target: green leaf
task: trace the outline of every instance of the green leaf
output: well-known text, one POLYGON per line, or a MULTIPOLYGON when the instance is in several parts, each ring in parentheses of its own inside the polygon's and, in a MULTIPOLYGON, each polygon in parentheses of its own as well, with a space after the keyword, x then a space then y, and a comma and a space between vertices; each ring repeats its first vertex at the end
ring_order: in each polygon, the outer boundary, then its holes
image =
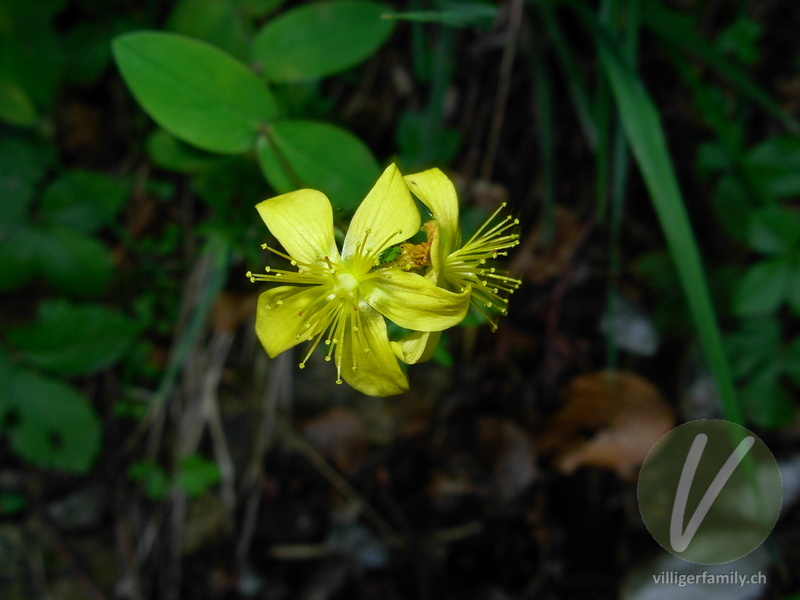
POLYGON ((796 250, 787 257, 787 286, 786 299, 790 307, 796 316, 800 316, 800 251, 796 250))
POLYGON ((40 467, 82 473, 88 471, 100 449, 101 437, 101 424, 95 412, 86 398, 71 387, 57 380, 48 378, 31 371, 20 369, 2 361, 0 365, 0 412, 5 414, 4 421, 14 414, 6 433, 14 451, 25 460, 40 467))
POLYGON ((749 175, 755 180, 758 189, 769 196, 762 200, 773 200, 800 195, 800 139, 796 136, 782 136, 770 138, 749 152, 745 158, 749 175))
POLYGON ((779 428, 789 425, 795 421, 796 410, 790 396, 780 383, 780 373, 778 365, 773 364, 760 372, 743 387, 742 394, 746 415, 751 422, 760 427, 767 428, 779 428))
POLYGON ((215 462, 208 460, 199 454, 195 454, 186 457, 181 460, 177 480, 179 486, 189 497, 197 497, 203 494, 212 486, 219 482, 220 476, 219 470, 215 462))
POLYGON ((797 122, 760 87, 755 83, 746 70, 726 59, 720 51, 699 34, 697 25, 682 14, 669 8, 663 2, 642 2, 641 6, 643 22, 661 39, 687 53, 698 57, 738 88, 741 93, 758 103, 787 127, 796 131, 799 127, 797 122))
POLYGON ((24 495, 12 492, 0 491, 0 516, 8 516, 19 512, 27 506, 27 499, 24 495))
POLYGON ((11 135, 6 132, 0 138, 0 198, 2 198, 3 218, 0 222, 0 232, 6 228, 15 229, 17 225, 27 221, 28 208, 33 198, 35 185, 43 177, 45 172, 55 161, 55 154, 52 145, 46 144, 35 138, 11 135))
POLYGON ((398 13, 391 13, 384 15, 384 18, 419 22, 436 23, 458 28, 467 27, 488 28, 493 24, 500 9, 496 6, 487 2, 467 1, 457 2, 437 2, 443 8, 433 11, 410 11, 398 13))
POLYGON ((209 151, 234 154, 247 151, 254 145, 258 130, 278 114, 278 108, 270 92, 256 75, 229 55, 205 43, 179 35, 155 32, 136 32, 117 37, 112 46, 115 59, 125 82, 146 112, 165 129, 183 140, 209 151))
POLYGON ((246 60, 249 52, 250 23, 243 18, 240 10, 229 0, 181 0, 176 5, 167 22, 167 29, 195 38, 202 39, 227 52, 241 60, 246 60))
POLYGON ((129 477, 144 484, 145 495, 152 500, 162 500, 168 496, 170 488, 170 482, 165 470, 155 463, 144 461, 140 461, 131 465, 128 472, 129 477))
POLYGON ((786 297, 787 285, 789 272, 787 262, 781 259, 758 262, 746 270, 734 293, 733 302, 733 312, 740 316, 756 316, 774 313, 786 297))
POLYGON ((41 238, 37 231, 27 226, 22 226, 6 233, 0 232, 0 291, 8 291, 18 289, 28 283, 37 273, 39 262, 38 257, 41 238))
POLYGON ((0 78, 12 82, 21 88, 34 104, 41 109, 48 109, 53 103, 56 92, 61 82, 62 61, 63 53, 56 33, 45 10, 38 11, 39 3, 28 3, 27 8, 18 3, 16 6, 3 3, 0 7, 0 78), (4 20, 1 10, 8 8, 8 13, 4 20))
POLYGON ((264 26, 253 41, 252 52, 253 59, 262 67, 264 75, 268 80, 278 82, 296 82, 323 77, 351 68, 366 59, 382 45, 392 32, 394 24, 379 17, 388 10, 385 6, 377 3, 359 0, 339 0, 313 3, 290 10, 270 21, 264 26))
POLYGON ((748 230, 748 244, 752 249, 765 254, 783 254, 796 247, 800 237, 800 213, 794 210, 776 205, 771 205, 754 212, 750 216, 748 230))
POLYGON ((69 81, 82 85, 87 85, 98 80, 108 66, 111 60, 110 41, 118 26, 107 22, 89 21, 79 23, 67 33, 63 40, 64 46, 65 76, 69 81))
POLYGON ((38 239, 36 252, 37 256, 38 269, 49 282, 59 291, 79 297, 95 296, 105 290, 113 273, 113 263, 108 249, 97 240, 71 228, 59 225, 53 225, 41 232, 37 232, 38 239))
POLYGON ((284 4, 285 0, 233 0, 238 8, 250 16, 258 18, 263 17, 279 8, 284 4))
POLYGON ((795 385, 800 386, 800 337, 797 337, 786 347, 783 353, 783 358, 781 362, 782 369, 787 376, 791 378, 795 385))
POLYGON ((12 82, 0 77, 0 119, 14 125, 23 127, 36 125, 39 119, 37 111, 30 98, 22 88, 12 82))
POLYGON ((148 154, 155 164, 162 168, 184 173, 194 173, 205 170, 220 160, 220 155, 204 151, 193 147, 182 142, 162 129, 158 129, 151 134, 147 141, 148 154))
POLYGON ((363 142, 345 130, 327 123, 296 120, 282 120, 274 123, 258 141, 257 150, 262 171, 273 188, 281 194, 305 187, 318 189, 327 195, 335 206, 350 211, 354 210, 378 178, 379 170, 377 162, 363 142))
POLYGON ((120 313, 97 305, 74 305, 62 300, 42 302, 38 308, 36 321, 32 324, 11 330, 7 335, 7 340, 19 350, 21 359, 35 366, 66 376, 84 375, 101 370, 118 361, 131 346, 139 330, 138 324, 120 313))
POLYGON ((47 187, 42 197, 42 210, 47 220, 69 226, 81 231, 91 232, 111 222, 122 206, 128 194, 128 187, 117 179, 102 173, 79 170, 75 169, 67 172, 47 187))
POLYGON ((742 322, 738 331, 726 336, 726 347, 731 358, 731 364, 736 377, 746 377, 775 362, 779 352, 781 341, 781 327, 777 318, 773 316, 766 318, 757 318, 747 319, 742 322))

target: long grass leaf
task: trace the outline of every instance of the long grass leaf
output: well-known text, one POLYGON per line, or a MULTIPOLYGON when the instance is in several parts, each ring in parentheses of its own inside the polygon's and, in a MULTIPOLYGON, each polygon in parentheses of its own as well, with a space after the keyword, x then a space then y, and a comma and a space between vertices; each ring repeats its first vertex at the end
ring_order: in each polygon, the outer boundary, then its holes
POLYGON ((683 288, 707 362, 715 379, 725 418, 740 425, 743 421, 741 409, 737 397, 706 279, 703 271, 699 249, 689 221, 667 146, 662 126, 656 108, 644 86, 612 39, 602 27, 594 23, 593 28, 596 35, 602 65, 610 82, 627 138, 652 200, 683 288))

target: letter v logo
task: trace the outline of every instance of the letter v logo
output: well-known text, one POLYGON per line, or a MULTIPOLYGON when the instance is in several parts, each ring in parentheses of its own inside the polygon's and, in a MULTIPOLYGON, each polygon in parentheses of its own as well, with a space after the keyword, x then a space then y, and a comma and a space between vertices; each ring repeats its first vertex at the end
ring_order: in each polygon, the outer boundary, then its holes
POLYGON ((670 542, 674 551, 679 553, 684 552, 691 542, 714 502, 733 473, 755 442, 755 438, 751 436, 745 437, 732 452, 707 489, 689 521, 684 531, 682 531, 688 498, 698 465, 701 459, 709 437, 703 433, 698 433, 695 438, 689 451, 681 473, 674 501, 669 531, 670 542))

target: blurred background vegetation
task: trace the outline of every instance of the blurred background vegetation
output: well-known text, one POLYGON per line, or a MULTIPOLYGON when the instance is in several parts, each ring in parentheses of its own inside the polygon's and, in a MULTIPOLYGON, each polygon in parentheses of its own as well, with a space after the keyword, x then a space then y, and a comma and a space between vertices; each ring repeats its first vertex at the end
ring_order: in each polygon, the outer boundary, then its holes
POLYGON ((0 578, 0 598, 645 598, 647 577, 670 564, 644 529, 636 507, 635 474, 649 448, 673 425, 696 418, 728 418, 756 430, 778 456, 787 489, 782 518, 765 548, 737 568, 769 572, 768 583, 727 598, 796 598, 800 585, 798 390, 800 385, 800 76, 800 7, 789 0, 746 2, 703 0, 428 0, 307 2, 288 0, 3 0, 0 4, 0 578), (266 231, 253 206, 269 196, 307 185, 327 192, 343 227, 384 164, 393 161, 406 173, 438 165, 458 182, 465 231, 506 199, 522 222, 521 240, 509 269, 524 281, 496 335, 474 315, 446 336, 432 363, 411 370, 411 392, 399 398, 372 399, 335 385, 324 361, 299 374, 290 353, 269 361, 254 336, 253 319, 258 289, 243 274, 263 268, 266 231), (252 131, 225 120, 238 110, 256 115, 252 131))

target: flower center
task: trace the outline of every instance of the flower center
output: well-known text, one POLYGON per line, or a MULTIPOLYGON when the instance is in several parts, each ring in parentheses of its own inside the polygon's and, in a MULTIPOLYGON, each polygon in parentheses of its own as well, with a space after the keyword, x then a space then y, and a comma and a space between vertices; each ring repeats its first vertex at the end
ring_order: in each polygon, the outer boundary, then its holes
POLYGON ((351 297, 359 284, 358 279, 348 272, 341 272, 336 274, 336 283, 333 290, 336 295, 342 298, 351 297))

